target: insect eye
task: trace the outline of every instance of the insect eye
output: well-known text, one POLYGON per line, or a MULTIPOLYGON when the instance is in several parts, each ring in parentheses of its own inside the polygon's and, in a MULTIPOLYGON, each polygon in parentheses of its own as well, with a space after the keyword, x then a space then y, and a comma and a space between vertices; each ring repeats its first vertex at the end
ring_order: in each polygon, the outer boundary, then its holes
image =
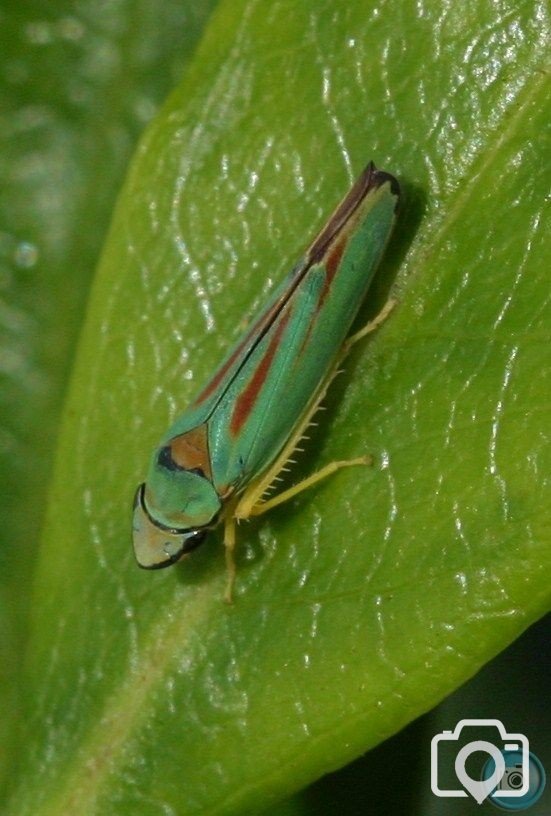
POLYGON ((182 554, 190 552, 197 548, 203 542, 206 537, 208 530, 198 530, 187 537, 184 546, 182 550, 182 554))

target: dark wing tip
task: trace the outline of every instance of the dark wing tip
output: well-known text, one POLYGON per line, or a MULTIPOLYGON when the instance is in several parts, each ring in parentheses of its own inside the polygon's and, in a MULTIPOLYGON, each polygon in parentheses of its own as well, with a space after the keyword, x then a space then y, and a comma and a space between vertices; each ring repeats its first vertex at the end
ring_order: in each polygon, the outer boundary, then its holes
POLYGON ((373 162, 369 162, 344 198, 337 207, 327 223, 316 237, 308 251, 308 264, 316 263, 326 250, 330 242, 352 215, 370 191, 379 189, 386 181, 390 183, 391 193, 398 198, 400 190, 399 185, 395 177, 388 173, 377 169, 373 162))
POLYGON ((378 169, 372 161, 367 165, 361 177, 365 179, 365 189, 375 189, 380 187, 387 182, 390 184, 390 189, 393 195, 400 197, 401 192, 398 180, 391 174, 385 171, 378 169))

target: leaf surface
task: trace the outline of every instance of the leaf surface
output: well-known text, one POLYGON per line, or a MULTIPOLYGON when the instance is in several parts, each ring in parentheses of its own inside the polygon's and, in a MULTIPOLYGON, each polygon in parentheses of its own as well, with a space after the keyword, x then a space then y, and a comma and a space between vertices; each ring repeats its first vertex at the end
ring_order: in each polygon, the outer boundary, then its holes
POLYGON ((532 4, 511 2, 423 7, 391 2, 368 10, 364 4, 226 2, 220 4, 192 65, 141 143, 118 203, 91 299, 72 381, 37 576, 26 674, 22 773, 9 814, 252 814, 358 755, 437 703, 549 608, 548 453, 544 445, 548 386, 540 364, 547 347, 544 323, 549 300, 544 249, 545 12, 532 4), (233 608, 221 604, 225 575, 219 535, 172 570, 153 574, 136 569, 129 544, 129 505, 153 444, 204 382, 233 338, 293 262, 368 159, 399 176, 407 194, 402 216, 379 279, 381 293, 363 311, 367 320, 394 275, 401 304, 377 335, 354 352, 327 402, 328 409, 296 474, 369 451, 375 458, 374 469, 342 472, 319 488, 240 530, 238 590, 233 608))

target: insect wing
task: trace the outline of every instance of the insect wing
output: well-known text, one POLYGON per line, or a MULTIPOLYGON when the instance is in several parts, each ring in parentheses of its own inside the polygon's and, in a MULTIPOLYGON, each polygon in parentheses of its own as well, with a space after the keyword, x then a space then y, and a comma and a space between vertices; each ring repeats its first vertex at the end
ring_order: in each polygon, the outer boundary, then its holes
POLYGON ((269 466, 291 434, 323 382, 349 330, 365 295, 394 223, 398 193, 397 184, 392 177, 369 166, 312 244, 305 257, 287 280, 287 290, 270 322, 224 391, 209 418, 209 445, 214 483, 222 492, 230 485, 241 487, 269 466))

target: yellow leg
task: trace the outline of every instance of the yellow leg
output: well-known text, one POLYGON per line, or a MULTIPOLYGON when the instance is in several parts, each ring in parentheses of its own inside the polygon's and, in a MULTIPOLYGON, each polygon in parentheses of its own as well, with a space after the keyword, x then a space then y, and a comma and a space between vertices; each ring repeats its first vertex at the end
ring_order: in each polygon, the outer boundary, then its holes
POLYGON ((361 329, 354 334, 348 337, 343 345, 341 353, 341 361, 349 352, 353 346, 367 335, 377 329, 386 319, 395 306, 397 301, 391 297, 384 305, 379 313, 361 329))
POLYGON ((227 583, 224 598, 225 602, 229 604, 233 603, 233 592, 236 576, 236 567, 234 555, 236 540, 235 529, 236 525, 234 513, 231 512, 226 515, 224 522, 224 536, 225 554, 227 573, 227 583))
MULTIPOLYGON (((299 485, 293 487, 272 499, 263 502, 262 498, 267 489, 271 486, 299 443, 325 395, 329 386, 336 375, 343 360, 355 344, 364 337, 378 328, 395 306, 396 300, 390 299, 375 318, 346 340, 331 370, 321 385, 313 401, 307 409, 294 434, 288 441, 276 460, 264 475, 249 487, 238 502, 235 511, 236 518, 247 519, 254 515, 258 515, 288 499, 300 492, 299 485)), ((306 489, 312 484, 325 476, 314 478, 318 474, 313 474, 314 481, 306 483, 302 489, 306 489)), ((339 468, 330 465, 329 475, 339 468)), ((359 460, 350 460, 357 464, 359 460)), ((325 468, 319 473, 325 473, 325 468)))
POLYGON ((289 500, 344 467, 363 465, 369 465, 373 462, 371 456, 364 456, 349 460, 334 461, 272 498, 262 502, 263 495, 276 479, 278 474, 284 467, 303 436, 326 393, 329 386, 336 375, 343 360, 355 344, 368 334, 376 330, 384 321, 395 305, 396 301, 390 298, 377 316, 359 331, 347 338, 330 371, 320 386, 314 398, 306 410, 294 433, 270 468, 257 481, 252 483, 240 498, 226 510, 224 539, 228 580, 225 595, 225 601, 231 604, 236 575, 234 555, 236 540, 236 521, 260 515, 289 500))
POLYGON ((372 464, 372 459, 368 456, 364 456, 349 460, 334 461, 299 482, 271 499, 256 504, 251 508, 249 516, 258 516, 287 501, 331 475, 341 468, 360 465, 368 465, 372 464))
MULTIPOLYGON (((395 305, 396 301, 391 299, 385 305, 377 316, 365 326, 346 340, 334 364, 319 389, 314 399, 306 410, 294 433, 270 468, 255 482, 250 485, 238 502, 235 511, 235 516, 240 519, 246 519, 259 514, 296 494, 299 490, 292 488, 273 498, 263 502, 262 497, 275 480, 287 462, 303 436, 326 393, 329 386, 336 375, 343 360, 355 344, 369 333, 374 331, 386 318, 395 305)), ((339 468, 331 466, 330 474, 339 468)), ((303 485, 306 490, 311 483, 303 485)))

